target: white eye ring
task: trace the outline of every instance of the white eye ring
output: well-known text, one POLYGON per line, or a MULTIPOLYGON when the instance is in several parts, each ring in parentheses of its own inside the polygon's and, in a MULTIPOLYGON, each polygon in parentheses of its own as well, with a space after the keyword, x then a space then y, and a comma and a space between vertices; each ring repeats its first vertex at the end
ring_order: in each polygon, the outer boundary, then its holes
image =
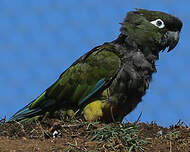
POLYGON ((165 26, 164 22, 160 19, 156 19, 156 20, 149 22, 159 28, 164 28, 165 26))

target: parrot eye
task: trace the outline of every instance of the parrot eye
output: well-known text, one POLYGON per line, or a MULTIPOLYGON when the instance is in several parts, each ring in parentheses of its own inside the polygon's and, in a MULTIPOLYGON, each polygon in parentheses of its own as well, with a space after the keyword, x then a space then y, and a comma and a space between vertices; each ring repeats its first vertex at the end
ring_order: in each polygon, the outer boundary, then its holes
POLYGON ((165 27, 164 22, 160 19, 156 19, 156 20, 149 22, 159 28, 164 28, 165 27))

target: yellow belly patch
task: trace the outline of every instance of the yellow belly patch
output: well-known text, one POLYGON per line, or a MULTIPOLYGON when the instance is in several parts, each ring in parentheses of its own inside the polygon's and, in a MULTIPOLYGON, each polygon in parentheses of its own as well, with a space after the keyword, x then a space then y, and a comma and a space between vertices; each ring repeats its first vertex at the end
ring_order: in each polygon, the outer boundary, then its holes
POLYGON ((84 109, 84 116, 87 121, 95 121, 103 119, 103 118, 107 112, 110 113, 110 107, 111 107, 109 103, 104 101, 99 100, 95 100, 97 101, 94 101, 87 105, 84 109))

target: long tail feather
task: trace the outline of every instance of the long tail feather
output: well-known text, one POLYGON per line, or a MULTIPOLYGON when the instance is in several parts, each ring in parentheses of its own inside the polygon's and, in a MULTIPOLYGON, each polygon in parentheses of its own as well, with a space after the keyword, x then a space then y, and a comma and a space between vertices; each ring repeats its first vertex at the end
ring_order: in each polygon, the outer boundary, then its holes
POLYGON ((42 110, 42 109, 37 107, 37 108, 30 109, 30 107, 29 109, 30 105, 34 102, 32 102, 30 103, 16 113, 9 119, 9 123, 11 121, 18 121, 28 117, 33 116, 39 114, 42 110))

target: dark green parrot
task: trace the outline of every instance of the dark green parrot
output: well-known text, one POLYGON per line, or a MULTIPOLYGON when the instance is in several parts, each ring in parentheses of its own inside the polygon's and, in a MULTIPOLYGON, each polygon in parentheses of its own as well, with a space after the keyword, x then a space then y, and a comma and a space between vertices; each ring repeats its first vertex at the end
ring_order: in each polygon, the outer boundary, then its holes
POLYGON ((57 81, 38 97, 12 116, 9 121, 21 121, 31 119, 36 117, 40 119, 41 118, 48 114, 50 116, 59 111, 63 111, 64 114, 71 116, 75 115, 76 110, 88 121, 94 121, 98 120, 105 121, 111 121, 122 120, 122 118, 133 110, 141 100, 149 86, 153 73, 156 72, 155 61, 159 59, 159 52, 165 50, 168 46, 168 52, 172 50, 177 45, 179 38, 179 34, 182 27, 182 22, 177 17, 161 12, 142 9, 137 9, 134 11, 129 12, 121 25, 121 32, 117 39, 111 42, 106 43, 94 48, 81 57, 75 62, 64 72, 61 75, 57 81))

